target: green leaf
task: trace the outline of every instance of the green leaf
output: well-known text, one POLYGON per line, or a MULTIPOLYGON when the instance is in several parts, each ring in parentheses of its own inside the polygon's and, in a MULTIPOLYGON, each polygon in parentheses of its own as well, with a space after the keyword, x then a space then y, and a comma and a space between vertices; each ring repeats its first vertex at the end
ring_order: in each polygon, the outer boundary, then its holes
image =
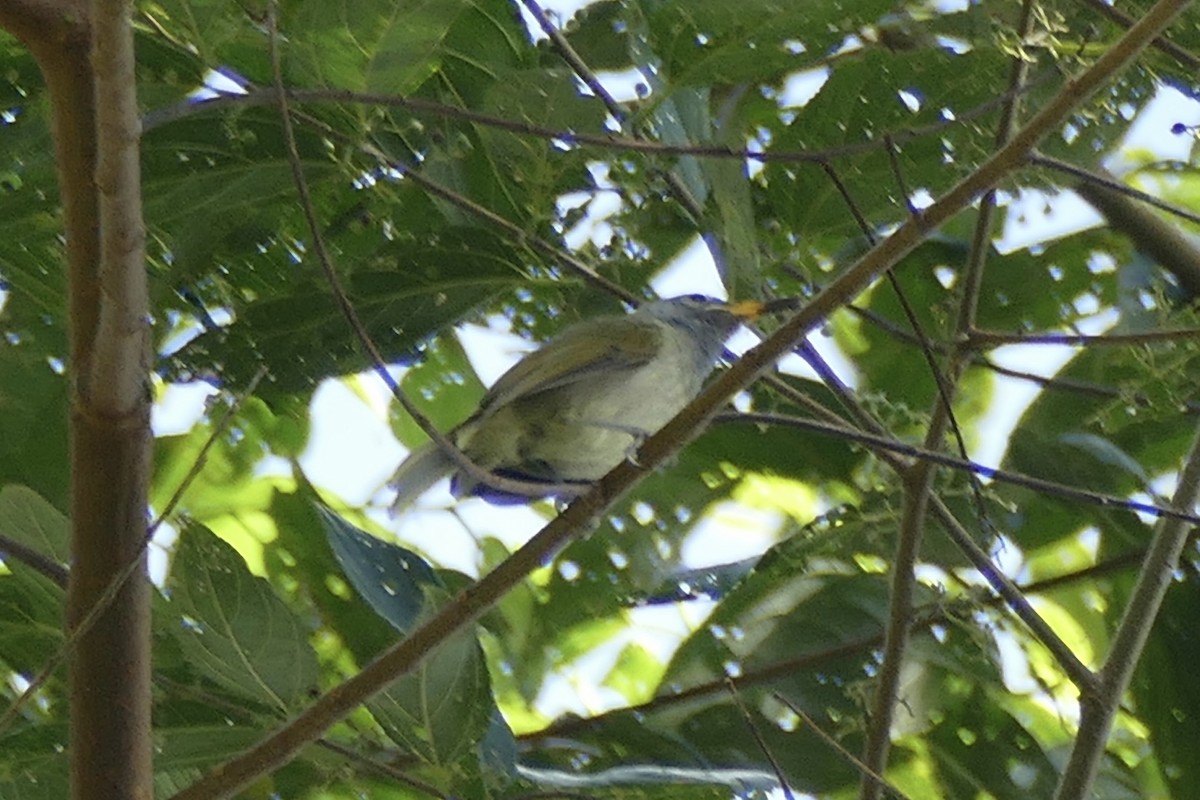
MULTIPOLYGON (((521 274, 511 260, 514 256, 494 237, 469 231, 447 231, 426 245, 409 242, 382 242, 372 257, 379 269, 358 269, 345 280, 346 293, 368 333, 387 361, 412 357, 421 342, 434 331, 460 318, 482 301, 518 284, 521 274)), ((260 390, 269 397, 311 390, 325 376, 356 372, 367 368, 370 362, 325 282, 314 280, 297 283, 247 307, 231 325, 202 334, 173 356, 174 370, 182 374, 218 363, 226 380, 242 386, 265 364, 272 378, 260 390)))
MULTIPOLYGON (((486 389, 476 374, 458 338, 454 336, 440 336, 430 342, 423 352, 424 359, 406 372, 401 382, 401 389, 423 414, 441 430, 445 431, 462 422, 474 412, 486 389)), ((429 439, 412 418, 396 402, 391 405, 392 428, 399 440, 411 449, 429 439)))
POLYGON ((336 649, 337 659, 349 670, 368 662, 395 640, 396 630, 364 602, 343 577, 344 571, 331 550, 318 511, 320 499, 310 487, 302 485, 296 492, 275 491, 268 511, 278 525, 279 538, 264 547, 264 562, 276 586, 303 587, 306 598, 315 608, 324 628, 331 632, 341 644, 336 649))
MULTIPOLYGON (((43 668, 45 660, 61 648, 65 640, 62 629, 65 600, 65 588, 6 552, 0 546, 0 556, 7 570, 0 573, 0 637, 0 660, 19 673, 32 676, 43 668)), ((64 571, 69 558, 68 520, 59 511, 27 487, 9 485, 0 490, 0 531, 7 537, 41 555, 52 564, 57 562, 64 571)))
POLYGON ((1200 766, 1192 756, 1196 744, 1200 739, 1200 686, 1195 677, 1195 665, 1200 663, 1200 640, 1194 634, 1195 614, 1200 605, 1200 588, 1193 576, 1190 580, 1175 581, 1170 588, 1153 629, 1143 657, 1138 664, 1131 687, 1138 715, 1149 728, 1155 756, 1165 777, 1173 800, 1195 800, 1200 797, 1200 766))
MULTIPOLYGON (((630 66, 631 60, 628 47, 623 37, 613 34, 625 26, 625 4, 616 0, 598 0, 578 10, 570 20, 564 31, 566 38, 581 59, 595 71, 616 70, 630 66)), ((559 56, 546 45, 544 58, 553 63, 559 61, 559 56)))
POLYGON ((923 733, 923 739, 931 749, 938 772, 937 779, 944 797, 963 797, 985 792, 999 800, 1019 800, 1052 795, 1059 776, 1057 769, 1019 719, 1011 715, 988 697, 987 684, 976 684, 968 689, 958 680, 952 690, 958 697, 942 696, 945 714, 931 730, 923 733))
POLYGON ((426 586, 441 587, 442 583, 427 561, 408 549, 381 540, 353 526, 326 508, 319 506, 318 511, 330 545, 351 584, 376 612, 402 634, 410 633, 424 606, 426 586))
POLYGON ((895 9, 895 5, 882 0, 837 4, 807 4, 802 7, 776 0, 757 0, 736 4, 725 3, 720 0, 699 0, 701 2, 645 4, 652 44, 664 60, 670 83, 677 85, 698 85, 769 81, 787 72, 802 69, 806 61, 797 55, 802 44, 809 59, 840 43, 841 36, 895 9))
MULTIPOLYGON (((563 132, 597 132, 602 130, 606 112, 599 99, 583 96, 562 68, 551 70, 516 69, 499 71, 484 98, 484 109, 497 118, 563 132)), ((584 164, 590 155, 575 149, 558 146, 540 136, 519 135, 481 125, 476 128, 496 180, 520 187, 532 208, 551 208, 560 195, 576 187, 584 178, 584 164)))
MULTIPOLYGON (((389 737, 428 763, 443 765, 453 763, 470 752, 485 739, 495 708, 482 651, 472 630, 468 628, 447 638, 410 673, 399 678, 366 704, 389 737)), ((427 587, 426 596, 430 605, 427 614, 450 599, 449 593, 434 587, 427 587)))
MULTIPOLYGON (((51 335, 48 342, 32 337, 14 344, 12 340, 0 339, 0 483, 18 483, 26 485, 58 504, 66 506, 68 478, 64 465, 67 459, 67 440, 66 407, 69 383, 54 366, 63 356, 62 345, 51 335)), ((18 334, 12 334, 19 339, 25 338, 18 334)))
POLYGON ((157 729, 158 745, 155 761, 156 774, 174 776, 177 781, 183 777, 182 785, 186 786, 199 777, 202 772, 215 765, 235 757, 262 739, 267 732, 265 728, 255 726, 213 723, 186 725, 163 725, 157 729))
POLYGON ((51 560, 66 564, 70 559, 70 544, 69 523, 64 514, 42 497, 27 487, 15 485, 0 487, 0 530, 5 536, 27 546, 51 560))
POLYGON ((622 649, 615 664, 602 681, 602 685, 619 692, 630 705, 643 702, 651 697, 654 688, 658 683, 665 668, 664 664, 645 648, 635 644, 629 644, 622 649))
MULTIPOLYGON (((186 481, 186 489, 174 511, 186 513, 190 518, 206 522, 222 517, 267 508, 276 488, 292 484, 290 477, 262 476, 260 467, 264 457, 272 452, 284 455, 293 455, 306 434, 307 419, 283 409, 277 414, 256 396, 244 399, 237 413, 228 421, 226 429, 212 441, 214 434, 213 422, 200 422, 184 435, 160 437, 156 442, 153 478, 149 500, 154 508, 163 508, 186 481), (205 459, 199 473, 192 474, 203 451, 205 459)), ((218 419, 224 411, 215 411, 210 416, 218 419)))
MULTIPOLYGON (((413 670, 365 703, 390 738, 432 764, 451 764, 485 739, 494 709, 483 653, 470 627, 448 637, 413 670)), ((375 611, 405 635, 452 597, 438 576, 424 559, 407 549, 370 536, 322 507, 320 515, 331 545, 353 586, 375 611)))
POLYGON ((41 800, 52 797, 66 797, 70 795, 68 752, 69 734, 64 720, 31 727, 12 728, 0 735, 0 796, 8 800, 41 800))
POLYGON ((306 84, 338 88, 401 94, 410 93, 438 70, 447 54, 445 43, 448 30, 474 5, 466 0, 409 0, 387 5, 367 0, 343 0, 333 3, 302 3, 284 22, 294 39, 289 51, 289 72, 292 78, 306 84))
POLYGON ((175 617, 171 622, 174 634, 197 673, 244 698, 284 712, 305 702, 317 685, 317 662, 308 640, 308 630, 289 608, 278 598, 266 580, 252 576, 235 550, 201 525, 187 525, 175 555, 167 587, 175 617))
MULTIPOLYGON (((1195 382, 1189 377, 1200 357, 1200 349, 1170 342, 1137 348, 1092 348, 1083 350, 1056 375, 1060 390, 1042 393, 1026 411, 1013 434, 1002 467, 1079 488, 1123 496, 1145 490, 1144 477, 1176 469, 1190 441, 1190 425, 1183 420, 1195 382), (1086 442, 1099 443, 1103 449, 1079 447, 1086 442)), ((1025 548, 1040 547, 1094 525, 1102 534, 1102 553, 1117 553, 1146 542, 1148 525, 1124 510, 1040 494, 1013 487, 1004 491, 1014 508, 1007 533, 1025 548)))

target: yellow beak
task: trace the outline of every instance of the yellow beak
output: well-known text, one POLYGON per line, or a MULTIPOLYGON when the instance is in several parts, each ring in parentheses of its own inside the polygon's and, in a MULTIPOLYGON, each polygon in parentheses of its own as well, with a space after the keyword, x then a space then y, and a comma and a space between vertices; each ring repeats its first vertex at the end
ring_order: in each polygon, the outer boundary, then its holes
POLYGON ((766 307, 765 303, 755 300, 742 300, 744 301, 733 302, 728 305, 728 309, 731 313, 740 318, 749 321, 756 319, 763 313, 766 307))

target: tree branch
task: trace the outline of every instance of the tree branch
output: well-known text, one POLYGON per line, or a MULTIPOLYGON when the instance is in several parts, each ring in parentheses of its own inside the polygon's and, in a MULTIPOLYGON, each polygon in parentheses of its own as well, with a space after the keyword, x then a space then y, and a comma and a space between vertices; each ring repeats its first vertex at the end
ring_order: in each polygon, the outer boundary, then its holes
POLYGON ((175 796, 175 800, 208 800, 229 795, 261 775, 279 767, 367 698, 412 669, 443 640, 471 623, 553 552, 595 524, 600 514, 650 471, 658 467, 700 431, 710 418, 737 392, 749 385, 833 312, 867 287, 878 275, 916 248, 929 232, 969 206, 973 200, 1023 163, 1036 144, 1063 123, 1069 113, 1124 67, 1187 5, 1186 0, 1160 0, 1123 38, 1077 78, 1070 80, 1010 141, 917 218, 908 220, 888 238, 872 249, 777 330, 716 379, 684 411, 644 443, 636 458, 618 466, 490 573, 463 591, 403 640, 392 646, 350 679, 332 689, 266 739, 214 770, 175 796))
MULTIPOLYGON (((98 0, 94 10, 84 1, 23 0, 0 5, 0 24, 24 41, 39 63, 50 97, 54 142, 65 229, 71 347, 69 365, 74 380, 71 410, 71 489, 72 561, 67 600, 67 625, 72 631, 129 561, 138 557, 145 530, 146 490, 149 467, 149 397, 144 385, 148 317, 145 300, 137 162, 137 122, 129 9, 122 1, 98 0), (98 150, 105 154, 104 200, 96 186, 98 150), (107 107, 97 111, 97 91, 107 107)), ((75 798, 146 797, 153 795, 150 726, 150 650, 149 583, 143 579, 129 582, 73 651, 70 675, 70 754, 72 794, 75 798)))
MULTIPOLYGON (((98 148, 117 146, 118 164, 135 164, 135 173, 117 168, 105 234, 131 207, 137 217, 136 139, 117 132, 115 140, 98 144, 95 75, 107 102, 113 102, 108 135, 129 122, 133 84, 132 37, 125 5, 97 3, 95 14, 84 0, 22 0, 0 4, 0 22, 31 50, 46 80, 65 230, 70 332, 69 368, 75 381, 71 399, 71 494, 72 564, 67 593, 67 625, 72 631, 131 558, 137 559, 145 529, 150 404, 138 371, 145 363, 144 351, 100 339, 100 319, 106 316, 105 337, 134 318, 144 332, 148 314, 135 285, 145 277, 140 257, 113 238, 102 259, 100 198, 95 183, 98 148), (97 408, 86 390, 96 348, 116 355, 104 362, 121 376, 121 402, 101 391, 105 404, 97 408), (90 59, 95 19, 96 62, 90 59), (101 272, 108 274, 108 289, 101 287, 101 272), (104 309, 115 299, 119 307, 104 309)), ((150 688, 149 583, 144 580, 129 582, 72 653, 70 676, 70 762, 72 795, 79 800, 119 797, 149 797, 153 795, 150 726, 150 688)))
POLYGON ((1083 179, 1073 187, 1074 191, 1102 214, 1110 227, 1128 237, 1136 249, 1144 253, 1175 277, 1190 300, 1200 296, 1200 250, 1194 237, 1190 236, 1123 192, 1113 190, 1102 179, 1112 176, 1100 175, 1093 180, 1083 179))
POLYGON ((146 577, 144 551, 150 459, 150 396, 146 377, 149 358, 149 319, 141 217, 138 137, 131 8, 124 0, 96 0, 92 13, 94 50, 76 65, 87 80, 72 96, 51 95, 57 118, 70 114, 72 125, 86 141, 88 166, 74 165, 86 179, 70 187, 62 177, 64 203, 87 202, 88 217, 67 220, 72 336, 72 566, 68 596, 68 627, 73 630, 132 561, 139 567, 92 629, 80 637, 70 662, 71 708, 71 785, 75 800, 153 796, 151 718, 150 585, 146 577), (72 250, 71 240, 86 243, 87 255, 72 250))
MULTIPOLYGON (((0 557, 7 559, 11 558, 21 563, 50 580, 60 587, 65 588, 68 583, 68 570, 62 563, 26 545, 7 536, 0 534, 0 557)), ((3 719, 4 715, 0 715, 0 730, 3 730, 3 719)))
MULTIPOLYGON (((1178 519, 1162 519, 1158 526, 1121 622, 1114 637, 1105 663, 1099 673, 1099 688, 1094 692, 1084 692, 1080 698, 1081 722, 1070 757, 1055 794, 1056 800, 1083 800, 1090 797, 1114 717, 1151 632, 1155 618, 1178 565, 1183 548, 1191 532, 1192 524, 1178 519)), ((1177 510, 1192 511, 1200 500, 1200 427, 1178 479, 1178 484, 1172 503, 1177 510)))
POLYGON ((124 0, 96 0, 94 11, 94 45, 92 63, 95 73, 97 160, 95 175, 99 201, 101 245, 99 278, 100 302, 93 352, 76 379, 89 412, 119 420, 129 415, 135 420, 140 410, 148 410, 149 328, 149 307, 144 255, 145 229, 142 217, 140 177, 140 121, 138 113, 131 13, 133 7, 124 0))
POLYGON ((1121 194, 1184 220, 1200 225, 1200 215, 1188 209, 1170 203, 1160 198, 1133 187, 1109 175, 1097 173, 1063 160, 1034 151, 1030 158, 1030 164, 1075 177, 1079 184, 1092 184, 1106 189, 1111 193, 1121 194))
MULTIPOLYGON (((885 771, 890 747, 892 722, 899 697, 903 663, 909 638, 916 580, 915 571, 937 468, 931 460, 919 460, 903 472, 904 504, 900 532, 892 565, 891 601, 884 651, 863 758, 866 768, 862 775, 860 797, 864 800, 878 800, 884 787, 877 777, 885 771)), ((970 362, 970 351, 958 346, 951 352, 945 370, 941 370, 926 336, 917 323, 917 318, 893 273, 888 274, 921 346, 938 390, 924 442, 926 449, 940 450, 948 431, 954 435, 962 459, 968 456, 965 441, 952 408, 959 379, 970 362)), ((962 295, 955 327, 957 339, 962 339, 974 328, 986 261, 990 250, 996 203, 995 188, 989 187, 982 196, 962 282, 962 295)), ((1029 65, 1019 56, 1012 61, 1007 89, 1009 98, 1003 106, 996 134, 996 146, 1000 149, 1011 141, 1018 128, 1020 90, 1028 78, 1029 65)), ((1032 0, 1024 0, 1016 34, 1020 41, 1029 36, 1033 26, 1034 6, 1032 0)), ((982 491, 974 474, 968 473, 980 522, 988 523, 982 491)), ((966 551, 990 568, 991 561, 975 550, 971 537, 954 537, 966 551)), ((1037 625, 1043 621, 1022 602, 1011 606, 1020 613, 1028 611, 1037 625)), ((956 524, 945 525, 951 536, 959 532, 956 524)), ((999 570, 985 569, 984 574, 999 576, 999 570)), ((1049 632, 1048 626, 1033 629, 1039 633, 1049 632)), ((1001 589, 1008 588, 1008 581, 998 581, 1001 589)), ((1051 634, 1052 643, 1062 643, 1051 634)))
MULTIPOLYGON (((322 89, 286 89, 287 99, 294 104, 343 103, 401 108, 414 112, 467 121, 494 129, 571 145, 601 148, 609 151, 641 153, 660 156, 689 156, 769 163, 824 163, 892 148, 957 126, 975 123, 1011 96, 1006 93, 945 120, 917 127, 887 132, 873 139, 819 150, 752 150, 724 145, 676 144, 613 134, 599 134, 551 128, 417 97, 326 88, 322 89)), ((148 113, 144 119, 144 129, 148 131, 191 116, 232 108, 278 105, 277 94, 272 88, 253 88, 242 94, 225 93, 209 99, 183 101, 148 113)))

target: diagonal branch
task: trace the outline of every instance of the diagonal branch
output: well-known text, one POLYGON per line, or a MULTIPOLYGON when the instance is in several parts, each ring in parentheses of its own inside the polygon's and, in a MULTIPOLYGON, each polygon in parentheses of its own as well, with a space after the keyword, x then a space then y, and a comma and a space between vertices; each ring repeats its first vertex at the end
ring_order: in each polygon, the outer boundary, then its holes
MULTIPOLYGON (((869 770, 863 773, 860 796, 864 800, 877 800, 884 789, 875 776, 886 770, 893 718, 899 697, 903 661, 909 638, 916 580, 915 569, 937 469, 931 460, 919 460, 902 474, 905 496, 901 526, 892 567, 891 599, 884 656, 872 708, 870 728, 863 758, 869 770)), ((917 335, 936 383, 937 395, 925 439, 925 448, 940 450, 948 431, 953 433, 962 458, 968 458, 965 442, 952 407, 958 383, 970 361, 967 349, 955 347, 942 371, 894 275, 888 274, 917 335)), ((962 295, 955 327, 958 340, 973 330, 995 216, 997 192, 990 186, 980 199, 978 215, 962 282, 962 295)), ((1012 61, 1008 85, 1010 99, 1004 103, 996 134, 996 147, 1001 148, 1010 142, 1018 130, 1020 90, 1028 78, 1029 64, 1019 56, 1012 61)), ((1016 34, 1022 41, 1031 34, 1035 17, 1033 0, 1024 0, 1016 34)), ((979 481, 972 473, 969 477, 980 522, 987 528, 988 522, 979 481)), ((980 554, 973 551, 974 541, 965 536, 960 543, 977 561, 980 554)), ((953 536, 957 526, 946 526, 953 536)), ((987 569, 985 575, 999 572, 987 569)), ((1042 620, 1034 614, 1037 624, 1042 620)))
POLYGON ((1108 509, 1120 509, 1164 519, 1175 519, 1192 524, 1200 524, 1200 514, 1182 511, 1164 504, 1134 500, 988 466, 966 459, 949 455, 940 450, 914 445, 887 434, 879 425, 871 424, 870 432, 847 426, 840 420, 825 422, 776 413, 732 412, 719 416, 721 422, 753 424, 757 426, 782 425, 836 438, 868 447, 891 467, 900 471, 919 460, 985 477, 994 481, 1027 488, 1040 493, 1070 499, 1108 509), (906 456, 913 460, 908 462, 896 456, 906 456))
MULTIPOLYGON (((1077 178, 1077 186, 1094 186, 1096 191, 1103 191, 1109 195, 1121 195, 1159 209, 1182 220, 1200 224, 1200 215, 1188 209, 1168 202, 1144 191, 1135 188, 1111 175, 1098 173, 1063 160, 1034 151, 1030 158, 1030 164, 1077 178)), ((1088 200, 1087 190, 1081 191, 1076 191, 1088 200)))
POLYGON ((1128 236, 1136 249, 1146 254, 1174 276, 1188 298, 1200 297, 1200 250, 1191 236, 1124 192, 1112 189, 1105 178, 1115 183, 1110 175, 1091 173, 1089 177, 1079 181, 1073 188, 1085 200, 1102 214, 1110 227, 1128 236))
MULTIPOLYGON (((1108 656, 1099 673, 1099 688, 1093 693, 1083 693, 1080 699, 1081 721, 1071 755, 1056 792, 1056 800, 1081 800, 1092 796, 1092 788, 1104 754, 1106 742, 1117 710, 1148 639, 1156 616, 1179 563, 1180 556, 1193 528, 1191 523, 1177 519, 1163 519, 1158 525, 1131 597, 1112 642, 1108 656)), ((1200 501, 1200 427, 1179 477, 1173 504, 1178 511, 1192 511, 1200 501)))
POLYGON ((354 676, 334 687, 277 731, 174 796, 174 800, 206 800, 227 796, 282 765, 366 699, 411 670, 444 639, 472 623, 549 555, 594 525, 606 508, 630 490, 638 480, 664 463, 700 430, 733 396, 765 372, 833 312, 864 290, 877 276, 914 250, 931 231, 968 207, 981 194, 1024 163, 1033 147, 1063 123, 1069 114, 1122 69, 1187 5, 1186 0, 1160 0, 1131 30, 1088 69, 1067 83, 1010 141, 918 217, 907 221, 888 238, 872 249, 777 330, 717 378, 684 411, 644 443, 635 459, 622 463, 491 572, 461 592, 403 640, 389 648, 354 676))

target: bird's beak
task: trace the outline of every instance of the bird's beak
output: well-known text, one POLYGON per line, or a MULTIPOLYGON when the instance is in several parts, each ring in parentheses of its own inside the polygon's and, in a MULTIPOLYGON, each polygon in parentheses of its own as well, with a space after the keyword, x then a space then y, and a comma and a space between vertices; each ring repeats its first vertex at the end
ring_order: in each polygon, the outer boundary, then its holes
POLYGON ((766 308, 766 304, 762 302, 754 300, 744 300, 728 304, 728 309, 729 312, 741 319, 747 321, 752 321, 756 319, 763 313, 766 308))

